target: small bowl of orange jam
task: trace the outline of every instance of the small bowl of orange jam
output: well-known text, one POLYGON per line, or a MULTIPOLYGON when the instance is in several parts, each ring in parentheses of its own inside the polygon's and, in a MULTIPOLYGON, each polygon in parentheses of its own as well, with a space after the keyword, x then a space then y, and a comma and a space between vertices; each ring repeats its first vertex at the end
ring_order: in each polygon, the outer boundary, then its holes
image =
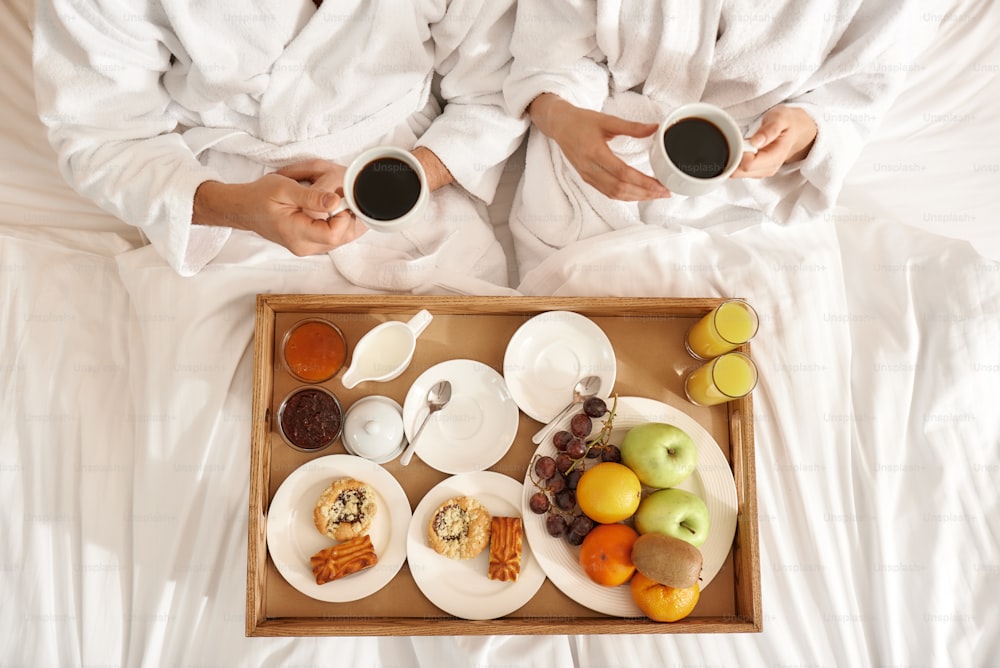
POLYGON ((282 345, 282 355, 285 367, 296 379, 310 383, 320 383, 330 379, 342 368, 347 356, 347 342, 342 332, 335 324, 320 318, 307 318, 297 323, 285 333, 282 345))

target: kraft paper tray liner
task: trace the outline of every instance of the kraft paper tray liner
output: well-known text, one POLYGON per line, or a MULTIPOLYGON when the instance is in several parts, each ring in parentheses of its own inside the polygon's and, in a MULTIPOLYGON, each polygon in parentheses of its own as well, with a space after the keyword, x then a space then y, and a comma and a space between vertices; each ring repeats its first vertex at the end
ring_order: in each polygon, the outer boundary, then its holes
MULTIPOLYGON (((688 413, 708 430, 730 461, 729 428, 725 407, 701 408, 688 403, 683 395, 682 378, 700 362, 689 357, 683 347, 684 336, 694 319, 659 315, 647 318, 625 317, 590 317, 610 338, 617 357, 616 394, 646 397, 670 404, 688 413)), ((444 360, 464 358, 480 361, 502 374, 504 352, 511 337, 531 314, 465 315, 436 314, 419 338, 412 363, 399 378, 385 383, 365 382, 348 391, 339 381, 343 370, 323 385, 339 397, 345 412, 358 399, 373 393, 388 396, 403 404, 408 388, 423 371, 444 360)), ((452 618, 423 597, 405 563, 392 581, 379 591, 358 601, 330 604, 301 594, 284 580, 268 556, 265 599, 268 618, 298 617, 397 618, 452 618)), ((348 360, 360 336, 382 321, 408 319, 416 310, 403 312, 367 313, 275 313, 274 383, 270 414, 274 416, 283 397, 301 384, 282 367, 280 345, 285 332, 301 318, 321 316, 340 326, 348 342, 348 360)), ((599 618, 604 616, 573 601, 546 579, 536 596, 509 617, 599 618)), ((315 457, 346 452, 339 441, 319 454, 294 452, 272 429, 269 500, 281 483, 297 467, 315 457)), ((529 439, 542 425, 521 413, 516 438, 508 453, 490 469, 521 481, 536 447, 529 439)), ((728 617, 735 613, 732 553, 699 601, 697 616, 728 617)), ((400 481, 413 509, 425 493, 448 476, 427 466, 416 456, 407 468, 398 465, 398 459, 383 466, 400 481)))

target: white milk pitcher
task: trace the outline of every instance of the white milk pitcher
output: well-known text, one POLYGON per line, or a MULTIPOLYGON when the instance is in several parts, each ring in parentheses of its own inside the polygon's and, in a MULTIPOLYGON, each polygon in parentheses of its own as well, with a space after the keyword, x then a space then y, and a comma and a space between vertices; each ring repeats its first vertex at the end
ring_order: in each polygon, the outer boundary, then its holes
POLYGON ((375 381, 382 382, 394 379, 404 372, 412 360, 417 338, 431 321, 433 317, 427 310, 421 310, 408 321, 390 321, 379 324, 363 336, 355 346, 350 366, 342 376, 341 381, 345 388, 349 389, 364 381, 375 381))

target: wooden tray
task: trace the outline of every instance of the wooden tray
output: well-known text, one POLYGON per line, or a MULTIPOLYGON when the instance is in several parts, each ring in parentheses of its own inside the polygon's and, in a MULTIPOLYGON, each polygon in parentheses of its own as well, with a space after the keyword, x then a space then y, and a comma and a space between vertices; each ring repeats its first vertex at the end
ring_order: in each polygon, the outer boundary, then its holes
MULTIPOLYGON (((255 332, 247 586, 246 629, 247 636, 560 634, 760 632, 762 624, 752 409, 751 397, 710 408, 696 407, 683 398, 682 380, 689 370, 700 364, 685 353, 682 339, 689 326, 723 300, 717 299, 681 299, 295 295, 258 295, 255 332), (360 397, 377 392, 402 402, 411 383, 427 368, 447 359, 468 358, 485 363, 502 374, 504 353, 509 339, 523 322, 544 311, 570 310, 591 318, 606 332, 615 349, 618 367, 615 391, 618 395, 648 397, 684 410, 706 428, 718 442, 733 470, 738 504, 738 518, 733 547, 726 561, 690 617, 675 623, 657 623, 644 618, 613 618, 583 607, 557 589, 548 579, 528 603, 504 618, 474 622, 452 617, 434 606, 419 591, 406 564, 385 588, 361 600, 343 604, 317 601, 293 589, 277 571, 266 550, 266 525, 269 502, 282 481, 300 465, 316 457, 345 452, 340 442, 318 453, 300 453, 287 446, 271 424, 279 401, 298 383, 282 368, 277 345, 287 328, 308 316, 327 318, 344 330, 350 352, 360 336, 382 321, 407 319, 423 307, 435 316, 420 338, 412 364, 401 377, 386 383, 364 383, 346 391, 338 377, 323 383, 339 397, 345 411, 360 397)), ((521 481, 536 447, 529 438, 541 425, 521 412, 516 439, 507 454, 491 469, 521 481)), ((395 460, 384 467, 400 481, 413 509, 428 490, 447 477, 416 458, 404 469, 395 460)))

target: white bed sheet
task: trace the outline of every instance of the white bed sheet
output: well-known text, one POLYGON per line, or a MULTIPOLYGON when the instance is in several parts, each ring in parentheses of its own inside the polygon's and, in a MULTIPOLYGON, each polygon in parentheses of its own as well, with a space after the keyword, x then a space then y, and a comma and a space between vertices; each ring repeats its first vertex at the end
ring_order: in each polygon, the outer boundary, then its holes
POLYGON ((883 217, 951 238, 968 240, 982 255, 1000 261, 1000 235, 997 231, 997 215, 1000 205, 1000 115, 996 112, 1000 93, 1000 52, 995 37, 1000 18, 996 3, 985 0, 962 0, 948 3, 927 2, 913 39, 918 49, 931 34, 933 40, 910 66, 906 88, 857 162, 841 196, 840 203, 863 215, 883 217))
POLYGON ((936 35, 909 87, 861 160, 837 212, 805 228, 755 224, 730 237, 708 231, 635 230, 555 256, 521 287, 526 293, 696 296, 738 294, 751 298, 764 317, 753 352, 764 373, 755 399, 764 632, 739 636, 611 636, 265 639, 244 637, 252 317, 256 292, 350 292, 324 258, 297 259, 248 235, 240 235, 213 267, 192 279, 178 278, 126 228, 70 192, 58 178, 40 127, 31 114, 27 24, 31 2, 17 0, 0 8, 0 39, 12 52, 0 62, 0 86, 11 93, 0 144, 0 288, 6 316, 0 340, 0 558, 0 664, 40 666, 543 665, 621 666, 632 665, 993 665, 1000 656, 1000 611, 992 602, 1000 586, 1000 416, 1000 265, 981 255, 999 238, 989 225, 1000 212, 995 177, 982 135, 995 136, 1000 119, 996 72, 1000 51, 985 38, 1000 28, 992 3, 962 1, 927 13, 927 36, 936 35), (925 170, 878 167, 890 158, 925 170), (946 122, 960 108, 974 108, 961 122, 946 122), (948 169, 957 154, 968 169, 948 169))

